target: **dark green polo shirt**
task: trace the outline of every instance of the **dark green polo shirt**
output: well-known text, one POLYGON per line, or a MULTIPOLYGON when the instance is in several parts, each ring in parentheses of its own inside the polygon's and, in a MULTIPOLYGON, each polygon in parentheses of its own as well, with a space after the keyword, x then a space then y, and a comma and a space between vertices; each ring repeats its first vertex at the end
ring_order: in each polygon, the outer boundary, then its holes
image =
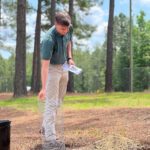
POLYGON ((67 47, 70 40, 71 42, 72 38, 72 34, 73 30, 72 25, 71 25, 69 30, 66 35, 62 35, 58 33, 55 26, 51 27, 47 32, 42 41, 41 49, 42 51, 42 59, 46 60, 50 60, 50 63, 53 64, 64 64, 67 59, 67 47))

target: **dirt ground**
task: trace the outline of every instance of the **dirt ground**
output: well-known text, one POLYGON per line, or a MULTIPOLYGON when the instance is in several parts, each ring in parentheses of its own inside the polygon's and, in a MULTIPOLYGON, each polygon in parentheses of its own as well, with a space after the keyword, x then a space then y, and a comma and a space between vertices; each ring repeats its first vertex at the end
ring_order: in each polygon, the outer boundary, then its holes
POLYGON ((13 94, 14 93, 9 92, 11 93, 0 93, 0 101, 5 100, 12 98, 13 94))
MULTIPOLYGON (((104 148, 97 148, 97 143, 101 144, 104 143, 108 145, 114 145, 119 142, 120 137, 116 137, 116 135, 121 135, 124 139, 127 138, 126 143, 130 144, 130 139, 133 142, 138 143, 144 147, 144 150, 150 150, 150 108, 97 108, 82 110, 84 109, 78 110, 73 110, 64 108, 64 130, 65 128, 64 134, 67 150, 80 149, 89 150, 85 147, 89 146, 92 150, 96 149, 105 150, 104 148), (108 143, 109 140, 114 141, 111 139, 118 139, 112 143, 108 143)), ((40 120, 38 112, 22 111, 15 110, 11 108, 0 108, 0 120, 11 120, 11 150, 41 150, 41 145, 42 143, 41 138, 41 134, 39 133, 40 127, 40 120)), ((13 93, 9 93, 3 97, 4 94, 0 94, 0 99, 6 99, 11 98, 12 94, 13 93)), ((108 148, 110 150, 113 148, 108 148)))
MULTIPOLYGON (((146 150, 150 149, 150 108, 106 108, 96 108, 98 109, 78 110, 74 110, 64 109, 64 120, 65 134, 65 138, 67 149, 79 148, 84 147, 115 133, 123 136, 138 142, 144 146, 146 150)), ((19 111, 8 108, 0 108, 0 120, 6 119, 11 120, 11 150, 41 150, 41 138, 39 133, 40 125, 39 117, 38 113, 34 113, 29 111, 19 111)))

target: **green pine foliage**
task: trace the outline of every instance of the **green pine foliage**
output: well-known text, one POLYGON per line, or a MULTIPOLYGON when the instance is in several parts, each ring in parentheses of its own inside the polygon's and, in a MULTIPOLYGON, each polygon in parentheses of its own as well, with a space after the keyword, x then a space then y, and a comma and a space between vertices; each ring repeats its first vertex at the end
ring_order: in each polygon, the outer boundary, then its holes
MULTIPOLYGON (((78 1, 74 1, 74 9, 76 9, 77 9, 76 11, 74 10, 73 21, 74 36, 75 36, 79 39, 87 39, 91 37, 92 33, 96 30, 96 26, 90 25, 84 21, 84 17, 85 16, 87 16, 89 14, 89 10, 92 6, 96 5, 100 5, 102 4, 98 1, 100 0, 76 0, 78 1), (81 17, 81 12, 82 13, 85 15, 81 17)), ((50 27, 50 17, 51 19, 50 12, 51 9, 50 4, 51 2, 47 0, 43 0, 42 6, 42 10, 43 14, 45 14, 46 17, 44 18, 47 18, 47 22, 46 24, 42 24, 42 29, 43 31, 47 31, 50 27)), ((56 13, 60 11, 64 11, 68 12, 69 10, 66 9, 66 5, 68 5, 68 0, 57 0, 56 3, 56 13)), ((75 43, 78 44, 79 44, 79 42, 75 43)))
MULTIPOLYGON (((133 91, 143 91, 147 89, 149 89, 150 83, 150 77, 149 79, 150 71, 150 21, 146 21, 145 16, 147 15, 142 10, 138 16, 136 16, 136 24, 133 24, 133 76, 133 91)), ((129 67, 130 67, 129 61, 130 63, 129 46, 129 19, 125 15, 121 13, 120 15, 115 17, 114 26, 114 55, 113 84, 113 89, 116 91, 129 91, 130 77, 130 71, 129 67)))

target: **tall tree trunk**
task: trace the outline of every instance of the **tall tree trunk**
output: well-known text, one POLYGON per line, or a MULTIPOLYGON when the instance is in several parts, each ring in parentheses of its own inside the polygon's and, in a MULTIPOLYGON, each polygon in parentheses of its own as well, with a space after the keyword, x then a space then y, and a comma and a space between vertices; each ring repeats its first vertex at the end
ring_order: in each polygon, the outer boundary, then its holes
POLYGON ((53 26, 55 21, 56 7, 56 1, 55 0, 51 0, 51 28, 53 26))
POLYGON ((38 93, 40 90, 41 73, 40 58, 40 42, 41 26, 41 0, 38 0, 38 8, 37 13, 36 24, 35 33, 34 48, 33 60, 32 71, 32 80, 31 91, 33 91, 33 93, 38 93))
POLYGON ((113 26, 114 10, 114 0, 110 0, 109 13, 108 29, 107 36, 107 60, 106 62, 107 64, 105 80, 105 92, 111 92, 112 90, 112 72, 113 56, 113 26))
MULTIPOLYGON (((74 92, 74 82, 73 73, 69 72, 69 79, 67 87, 67 92, 74 92)), ((71 18, 71 22, 73 25, 73 0, 69 0, 69 14, 71 18)), ((73 41, 72 43, 72 58, 73 56, 73 41)))
POLYGON ((0 1, 0 27, 1 25, 1 0, 0 1))
POLYGON ((74 1, 73 0, 69 0, 69 14, 71 18, 71 22, 73 25, 73 3, 74 1))
POLYGON ((15 71, 14 88, 14 97, 19 96, 25 96, 27 94, 26 87, 26 0, 18 0, 17 3, 17 33, 16 46, 16 50, 15 67, 15 71))
POLYGON ((133 55, 132 42, 132 0, 130 0, 130 91, 133 92, 133 55))

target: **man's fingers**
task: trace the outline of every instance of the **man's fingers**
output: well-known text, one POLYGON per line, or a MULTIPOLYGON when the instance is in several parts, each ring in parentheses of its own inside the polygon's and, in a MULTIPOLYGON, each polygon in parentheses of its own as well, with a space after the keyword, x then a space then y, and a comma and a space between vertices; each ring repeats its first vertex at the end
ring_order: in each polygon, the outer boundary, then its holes
POLYGON ((45 96, 44 95, 40 98, 44 101, 45 100, 45 96))
POLYGON ((43 93, 42 92, 41 97, 40 95, 41 100, 45 100, 45 97, 43 93))
POLYGON ((39 100, 40 98, 40 93, 38 96, 39 100))
POLYGON ((43 95, 41 92, 39 95, 39 99, 42 99, 43 95))
POLYGON ((45 92, 41 91, 38 96, 39 100, 43 100, 44 102, 45 98, 45 92))

